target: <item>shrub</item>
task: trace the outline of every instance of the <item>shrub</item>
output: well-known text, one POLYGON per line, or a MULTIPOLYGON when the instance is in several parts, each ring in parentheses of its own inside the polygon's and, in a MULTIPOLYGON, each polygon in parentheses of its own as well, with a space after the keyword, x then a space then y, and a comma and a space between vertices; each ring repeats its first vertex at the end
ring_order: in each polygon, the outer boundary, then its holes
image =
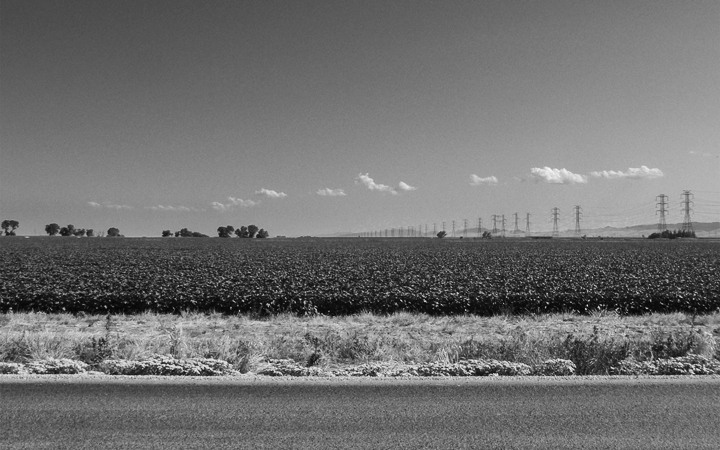
POLYGON ((88 365, 82 362, 68 359, 50 359, 35 361, 25 364, 25 368, 29 373, 36 374, 76 374, 86 372, 88 365))
POLYGON ((231 375, 237 373, 228 362, 220 360, 208 358, 200 358, 178 359, 170 356, 160 355, 152 355, 149 360, 141 361, 117 360, 108 360, 104 361, 98 365, 99 370, 110 375, 163 375, 186 376, 214 376, 231 375))
POLYGON ((15 374, 26 373, 25 366, 20 363, 12 363, 0 362, 0 374, 15 374))
POLYGON ((532 370, 532 375, 551 376, 566 376, 575 375, 576 370, 576 366, 572 361, 564 359, 551 359, 534 366, 532 370))

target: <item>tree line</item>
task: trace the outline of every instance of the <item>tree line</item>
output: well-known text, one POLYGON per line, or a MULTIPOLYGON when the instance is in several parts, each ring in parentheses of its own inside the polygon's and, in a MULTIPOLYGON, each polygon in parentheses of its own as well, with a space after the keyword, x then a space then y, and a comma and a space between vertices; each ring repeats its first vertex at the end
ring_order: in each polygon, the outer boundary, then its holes
MULTIPOLYGON (((45 232, 50 236, 54 236, 58 235, 66 237, 95 237, 95 231, 92 229, 77 228, 71 224, 61 227, 56 223, 52 223, 45 226, 45 232)), ((106 236, 110 237, 124 237, 120 232, 118 228, 112 227, 107 230, 106 236)))
POLYGON ((666 238, 666 239, 689 238, 696 238, 696 235, 694 231, 684 230, 675 230, 673 231, 665 230, 660 233, 656 232, 649 235, 648 238, 651 239, 666 238))
POLYGON ((229 225, 224 227, 222 226, 217 229, 218 236, 222 238, 231 238, 233 234, 240 238, 266 238, 270 235, 266 230, 259 228, 255 224, 247 226, 242 226, 236 230, 232 225, 229 225))
POLYGON ((14 236, 16 235, 15 231, 19 226, 19 222, 15 220, 3 220, 1 224, 1 227, 4 231, 5 236, 14 236))

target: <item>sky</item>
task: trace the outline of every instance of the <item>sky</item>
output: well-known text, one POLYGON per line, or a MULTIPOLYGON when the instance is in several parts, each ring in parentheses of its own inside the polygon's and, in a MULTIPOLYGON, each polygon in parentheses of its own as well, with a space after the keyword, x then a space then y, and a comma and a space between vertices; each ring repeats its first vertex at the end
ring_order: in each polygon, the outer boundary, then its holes
POLYGON ((522 230, 530 213, 531 231, 552 230, 552 208, 559 208, 559 229, 574 228, 574 206, 581 206, 581 227, 626 226, 658 222, 658 195, 667 195, 667 223, 683 222, 682 191, 692 191, 694 222, 720 221, 720 2, 714 1, 350 1, 197 1, 167 0, 70 1, 0 0, 0 218, 19 221, 18 234, 42 234, 49 222, 102 231, 114 226, 127 236, 159 236, 163 230, 188 229, 215 236, 217 227, 255 224, 275 236, 318 235, 409 227, 476 226, 491 227, 491 215, 505 216, 510 230, 517 212, 522 230))

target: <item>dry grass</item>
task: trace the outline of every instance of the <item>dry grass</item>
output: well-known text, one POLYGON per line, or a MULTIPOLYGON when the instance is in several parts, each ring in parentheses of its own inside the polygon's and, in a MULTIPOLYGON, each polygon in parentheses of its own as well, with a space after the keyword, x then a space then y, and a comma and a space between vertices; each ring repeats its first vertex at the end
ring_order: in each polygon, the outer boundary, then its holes
POLYGON ((386 316, 364 314, 342 317, 301 317, 282 315, 265 318, 212 314, 105 316, 75 316, 66 314, 18 313, 0 315, 0 362, 24 362, 52 357, 76 359, 91 363, 110 358, 138 360, 155 353, 184 357, 211 357, 226 360, 243 372, 252 370, 266 358, 288 358, 311 365, 337 366, 372 361, 426 362, 433 361, 455 362, 463 358, 488 358, 533 364, 552 358, 566 358, 575 361, 581 373, 603 373, 619 360, 631 356, 640 360, 681 355, 691 352, 711 357, 719 357, 720 314, 693 316, 679 313, 638 316, 619 316, 612 313, 599 312, 589 316, 566 314, 492 317, 458 316, 437 317, 419 314, 402 313, 386 316))

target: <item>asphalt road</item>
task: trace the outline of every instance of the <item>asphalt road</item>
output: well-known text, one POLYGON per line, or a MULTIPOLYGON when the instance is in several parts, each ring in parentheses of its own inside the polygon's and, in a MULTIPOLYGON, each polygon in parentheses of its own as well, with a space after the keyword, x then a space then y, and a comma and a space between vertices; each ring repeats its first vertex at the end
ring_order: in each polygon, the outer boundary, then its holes
POLYGON ((509 448, 715 449, 720 448, 720 377, 580 379, 511 379, 375 380, 282 380, 142 379, 50 377, 0 377, 0 449, 124 449, 325 448, 408 449, 509 448))

